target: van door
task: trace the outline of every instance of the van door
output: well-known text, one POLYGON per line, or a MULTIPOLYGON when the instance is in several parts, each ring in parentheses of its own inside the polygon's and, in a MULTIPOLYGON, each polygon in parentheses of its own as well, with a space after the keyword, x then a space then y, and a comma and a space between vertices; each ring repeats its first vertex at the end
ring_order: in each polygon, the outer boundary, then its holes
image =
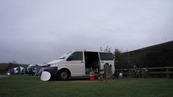
POLYGON ((104 65, 107 63, 111 65, 112 65, 112 72, 113 74, 115 70, 114 65, 114 63, 112 53, 104 52, 100 52, 100 62, 101 66, 100 64, 100 70, 103 70, 104 69, 104 65))
POLYGON ((85 58, 83 58, 84 56, 82 51, 78 51, 73 53, 67 58, 67 62, 68 68, 69 68, 71 72, 71 76, 84 76, 85 74, 85 63, 83 59, 85 58))
POLYGON ((85 58, 85 65, 86 75, 90 74, 90 72, 94 72, 96 74, 100 73, 99 72, 100 67, 99 69, 100 64, 98 52, 92 52, 86 51, 84 52, 85 58))

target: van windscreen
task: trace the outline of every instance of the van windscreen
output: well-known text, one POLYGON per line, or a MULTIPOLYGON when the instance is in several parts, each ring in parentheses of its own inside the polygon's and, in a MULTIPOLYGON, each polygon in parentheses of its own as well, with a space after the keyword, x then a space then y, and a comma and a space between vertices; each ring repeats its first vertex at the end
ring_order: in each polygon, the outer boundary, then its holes
POLYGON ((64 59, 68 57, 72 52, 72 51, 69 52, 58 58, 60 59, 64 59))

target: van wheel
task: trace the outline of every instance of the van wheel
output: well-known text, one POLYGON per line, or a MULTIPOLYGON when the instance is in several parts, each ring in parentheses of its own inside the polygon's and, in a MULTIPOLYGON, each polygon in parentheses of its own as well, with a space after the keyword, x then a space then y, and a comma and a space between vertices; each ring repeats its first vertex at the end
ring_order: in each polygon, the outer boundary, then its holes
POLYGON ((62 71, 58 72, 58 78, 61 80, 68 80, 69 76, 69 72, 66 70, 60 70, 62 71))

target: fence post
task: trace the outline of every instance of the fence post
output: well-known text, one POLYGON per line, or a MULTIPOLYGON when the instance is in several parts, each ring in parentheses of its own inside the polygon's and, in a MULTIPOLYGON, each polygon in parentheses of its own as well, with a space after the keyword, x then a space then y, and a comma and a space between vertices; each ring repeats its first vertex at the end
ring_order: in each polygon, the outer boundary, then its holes
POLYGON ((166 68, 166 75, 168 79, 169 77, 169 68, 166 68))

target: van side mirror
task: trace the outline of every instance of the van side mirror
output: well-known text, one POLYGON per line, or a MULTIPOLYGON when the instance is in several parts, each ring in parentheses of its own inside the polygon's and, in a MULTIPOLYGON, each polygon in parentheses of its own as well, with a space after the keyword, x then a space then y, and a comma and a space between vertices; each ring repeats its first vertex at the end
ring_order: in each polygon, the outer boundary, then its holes
POLYGON ((69 61, 73 59, 73 56, 71 54, 67 59, 67 61, 69 61))

